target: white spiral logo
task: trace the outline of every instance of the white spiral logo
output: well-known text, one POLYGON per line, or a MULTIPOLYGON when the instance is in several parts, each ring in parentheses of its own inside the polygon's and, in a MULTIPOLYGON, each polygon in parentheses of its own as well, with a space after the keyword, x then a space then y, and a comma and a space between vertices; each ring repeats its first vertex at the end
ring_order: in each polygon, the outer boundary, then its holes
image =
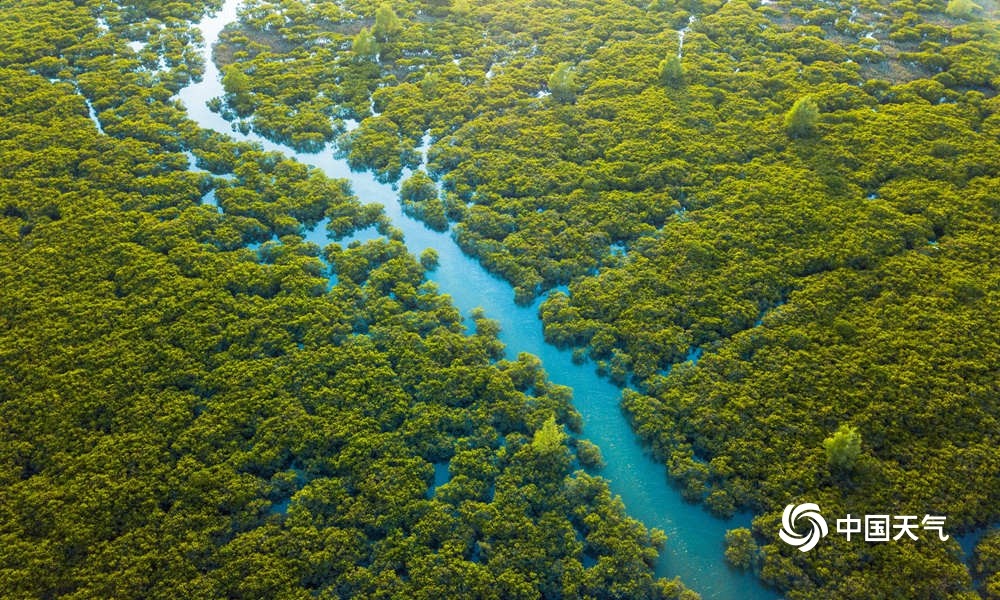
POLYGON ((780 538, 788 544, 796 547, 803 552, 808 552, 816 546, 821 538, 828 534, 828 526, 821 514, 818 505, 814 503, 806 503, 799 505, 790 504, 784 508, 782 519, 782 528, 779 532, 780 538), (793 525, 801 517, 808 519, 810 523, 810 531, 805 535, 798 534, 793 525))

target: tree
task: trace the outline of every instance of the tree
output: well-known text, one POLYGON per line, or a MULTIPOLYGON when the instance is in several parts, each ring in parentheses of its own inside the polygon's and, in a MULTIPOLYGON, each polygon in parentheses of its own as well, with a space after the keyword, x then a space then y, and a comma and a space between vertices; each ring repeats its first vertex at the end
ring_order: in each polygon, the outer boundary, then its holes
POLYGON ((363 28, 353 38, 351 47, 357 61, 362 61, 376 60, 379 53, 379 48, 375 36, 368 28, 363 28))
POLYGON ((222 80, 223 87, 228 94, 237 95, 247 93, 250 89, 250 78, 236 65, 229 65, 225 70, 222 80))
POLYGON ((561 426, 557 424, 554 417, 550 417, 535 433, 531 445, 540 455, 546 455, 556 453, 560 454, 564 452, 564 445, 565 435, 561 426))
POLYGON ((594 470, 600 470, 604 468, 605 464, 600 448, 596 444, 584 439, 580 439, 576 441, 577 457, 580 463, 585 469, 594 470))
POLYGON ((793 138, 806 138, 814 135, 819 113, 817 105, 809 96, 805 96, 796 101, 786 116, 785 121, 785 126, 787 134, 793 138))
POLYGON ((660 62, 659 68, 661 82, 665 85, 672 86, 680 85, 683 81, 684 73, 683 65, 679 56, 670 56, 660 62))
POLYGON ((471 11, 471 8, 468 0, 453 0, 450 7, 451 14, 460 17, 464 17, 469 15, 471 11))
POLYGON ((438 197, 438 191, 435 184, 424 171, 417 171, 402 183, 400 190, 400 197, 403 202, 423 202, 438 197))
POLYGON ((252 113, 255 107, 251 93, 251 83, 250 79, 240 68, 235 65, 231 65, 225 69, 222 81, 223 87, 229 97, 230 104, 240 117, 245 117, 252 113))
POLYGON ((948 15, 953 17, 966 19, 972 16, 974 12, 982 10, 982 7, 971 0, 950 0, 945 10, 948 15))
POLYGON ((757 556, 758 548, 749 529, 745 528, 737 528, 726 532, 725 539, 726 546, 725 553, 726 559, 734 566, 740 569, 747 569, 751 567, 755 561, 757 556))
POLYGON ((375 22, 372 31, 376 38, 384 42, 386 42, 402 30, 402 26, 398 17, 389 3, 383 3, 377 9, 375 15, 375 22))
POLYGON ((436 231, 446 231, 449 225, 444 203, 440 200, 438 190, 436 185, 424 171, 416 171, 413 175, 404 181, 400 189, 400 199, 404 213, 419 219, 436 231))
POLYGON ((994 600, 1000 598, 1000 530, 993 530, 981 539, 975 550, 973 564, 973 570, 975 577, 983 582, 983 589, 986 598, 994 600))
POLYGON ((437 268, 439 264, 439 255, 434 248, 426 248, 421 254, 419 259, 421 264, 426 270, 431 271, 437 268))
POLYGON ((843 471, 850 470, 856 462, 861 452, 861 437, 856 428, 842 424, 834 434, 823 441, 823 445, 827 455, 828 464, 834 469, 843 471))
POLYGON ((573 66, 569 63, 564 62, 559 64, 548 79, 547 85, 554 98, 558 101, 564 103, 572 103, 575 99, 577 89, 575 79, 575 71, 573 66))

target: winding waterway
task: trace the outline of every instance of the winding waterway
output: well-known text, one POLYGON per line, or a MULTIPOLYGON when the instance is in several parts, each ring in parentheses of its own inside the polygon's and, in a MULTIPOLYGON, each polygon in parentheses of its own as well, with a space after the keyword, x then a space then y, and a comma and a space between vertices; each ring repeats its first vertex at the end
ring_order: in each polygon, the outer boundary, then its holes
MULTIPOLYGON (((388 185, 378 183, 370 174, 351 172, 345 160, 335 159, 330 148, 315 154, 303 154, 257 136, 234 133, 229 123, 208 109, 205 101, 223 94, 219 73, 211 58, 211 48, 225 24, 235 21, 240 0, 226 0, 221 11, 198 24, 204 37, 206 71, 202 82, 187 87, 178 94, 192 119, 204 127, 275 150, 323 170, 328 176, 347 179, 362 202, 380 202, 394 225, 404 232, 407 248, 416 255, 430 247, 439 254, 439 266, 430 276, 466 316, 473 308, 482 307, 488 317, 500 322, 502 329, 500 336, 510 357, 526 351, 540 357, 551 381, 573 388, 575 406, 584 419, 583 437, 599 445, 607 464, 600 474, 609 480, 612 492, 622 497, 628 514, 650 527, 662 529, 670 537, 656 567, 657 576, 680 577, 690 587, 707 599, 736 599, 759 600, 777 598, 776 594, 762 585, 754 576, 731 569, 723 559, 725 530, 749 524, 748 515, 724 521, 711 516, 699 506, 685 502, 678 491, 667 482, 663 465, 652 459, 639 442, 619 406, 621 390, 595 374, 593 365, 575 365, 569 352, 559 350, 545 342, 537 312, 541 299, 526 308, 515 305, 512 286, 487 272, 477 261, 462 253, 449 234, 436 232, 402 213, 396 192, 388 185)), ((322 245, 328 243, 324 227, 316 227, 307 238, 322 245)))

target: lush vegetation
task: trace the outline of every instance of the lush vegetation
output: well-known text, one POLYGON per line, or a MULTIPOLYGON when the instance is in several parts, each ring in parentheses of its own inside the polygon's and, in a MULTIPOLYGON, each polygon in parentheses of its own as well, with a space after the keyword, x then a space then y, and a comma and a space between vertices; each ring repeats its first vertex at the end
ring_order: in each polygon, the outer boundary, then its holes
MULTIPOLYGON (((612 247, 655 236, 676 209, 697 209, 714 200, 707 195, 728 177, 756 177, 782 185, 791 177, 813 176, 812 165, 822 164, 820 179, 846 196, 850 182, 861 187, 859 198, 875 191, 893 172, 849 173, 871 153, 883 157, 877 137, 896 117, 882 111, 921 109, 909 126, 916 127, 994 95, 999 66, 995 28, 976 12, 963 19, 942 16, 943 4, 844 5, 808 10, 807 3, 751 5, 741 2, 706 5, 657 3, 641 8, 622 2, 549 5, 542 3, 393 3, 394 14, 407 25, 359 44, 356 33, 375 27, 376 3, 313 4, 287 0, 253 3, 243 12, 242 27, 229 30, 217 57, 251 76, 253 114, 243 114, 258 131, 289 143, 311 132, 298 121, 328 128, 312 142, 335 141, 352 164, 394 180, 419 161, 413 149, 426 130, 436 140, 427 170, 441 183, 446 199, 469 208, 452 215, 462 245, 519 287, 524 298, 614 262, 612 247), (863 141, 842 139, 828 153, 839 156, 842 142, 853 152, 832 163, 807 160, 798 173, 745 173, 745 164, 755 161, 764 169, 802 162, 803 144, 789 144, 783 123, 793 105, 812 107, 812 122, 799 125, 820 135, 830 128, 863 141), (696 15, 679 60, 677 29, 687 24, 696 15), (365 117, 360 127, 343 135, 340 119, 365 117), (867 131, 854 131, 853 120, 867 131)), ((949 150, 940 147, 936 159, 947 159, 949 150)))
POLYGON ((975 574, 980 580, 981 586, 980 590, 988 600, 994 600, 1000 597, 1000 530, 994 530, 986 536, 978 546, 975 561, 975 574))
MULTIPOLYGON (((0 595, 12 598, 363 598, 691 597, 680 583, 653 579, 650 566, 664 537, 628 518, 603 481, 575 468, 580 463, 599 465, 599 453, 582 444, 578 456, 566 433, 579 425, 567 389, 550 384, 533 356, 503 361, 496 325, 480 315, 470 336, 455 308, 424 278, 437 256, 412 257, 393 234, 367 243, 321 248, 303 241, 304 229, 324 222, 338 236, 374 224, 392 234, 378 208, 362 206, 344 184, 276 155, 198 129, 171 98, 200 69, 190 23, 211 6, 199 3, 18 2, 0 2, 0 267, 0 595), (188 150, 203 169, 190 171, 188 150), (213 192, 222 212, 204 200, 213 192)), ((249 80, 227 72, 227 84, 235 97, 249 80)))
MULTIPOLYGON (((625 386, 623 405, 687 497, 722 515, 747 507, 759 514, 752 528, 731 531, 725 555, 793 598, 997 596, 997 536, 984 537, 969 573, 953 540, 868 544, 830 536, 813 552, 802 554, 776 539, 781 508, 789 502, 819 502, 826 514, 942 514, 952 535, 1000 520, 1000 401, 996 390, 1000 303, 1000 41, 992 2, 925 0, 878 2, 663 0, 628 2, 251 0, 216 51, 226 93, 212 105, 237 126, 309 151, 333 144, 351 165, 393 182, 421 163, 415 148, 428 131, 433 141, 427 165, 401 183, 403 209, 442 231, 450 226, 462 247, 514 284, 523 302, 564 283, 541 307, 547 335, 625 386)), ((171 96, 201 71, 190 23, 218 2, 91 2, 0 2, 0 336, 0 478, 0 587, 12 596, 139 597, 205 596, 671 596, 685 593, 678 583, 652 580, 648 567, 659 539, 625 516, 602 482, 572 468, 602 464, 599 451, 564 438, 576 420, 566 390, 549 384, 531 357, 502 361, 494 325, 480 317, 475 335, 465 336, 455 309, 423 278, 436 256, 408 256, 377 209, 360 205, 342 184, 273 154, 196 129, 171 96), (362 245, 322 249, 301 240, 302 228, 324 223, 338 237, 375 223, 388 237, 362 245), (214 190, 222 214, 201 201, 214 190), (189 150, 206 172, 189 171, 189 150), (434 482, 446 462, 449 481, 434 482)))
POLYGON ((953 541, 871 545, 830 541, 828 549, 802 554, 776 540, 780 510, 789 501, 818 501, 827 514, 943 514, 953 535, 1000 519, 997 359, 1000 354, 1000 203, 1000 39, 992 3, 933 0, 892 2, 732 1, 577 2, 393 2, 391 20, 377 2, 318 4, 289 0, 260 1, 250 4, 217 57, 250 76, 254 111, 236 113, 246 126, 292 142, 309 131, 295 124, 308 110, 329 129, 313 136, 317 147, 332 141, 352 165, 393 181, 420 164, 414 148, 425 131, 434 139, 426 169, 403 183, 403 207, 441 230, 450 222, 461 246, 513 283, 523 302, 564 283, 570 293, 552 292, 540 310, 549 340, 588 356, 614 381, 635 386, 623 399, 637 427, 690 497, 722 515, 747 506, 759 514, 750 538, 741 530, 730 539, 730 556, 794 598, 879 597, 895 593, 914 598, 968 597, 974 586, 953 541), (360 127, 342 133, 346 118, 361 120, 360 127))

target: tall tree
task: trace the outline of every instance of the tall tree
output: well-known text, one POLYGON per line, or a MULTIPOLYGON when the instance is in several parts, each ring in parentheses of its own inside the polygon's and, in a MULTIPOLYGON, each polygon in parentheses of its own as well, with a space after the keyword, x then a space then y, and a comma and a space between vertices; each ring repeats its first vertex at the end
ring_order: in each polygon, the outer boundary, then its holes
POLYGON ((947 5, 946 9, 946 13, 950 16, 957 18, 969 18, 977 11, 982 10, 982 7, 971 0, 950 0, 947 5))
POLYGON ((787 114, 785 120, 786 131, 790 137, 797 138, 805 138, 813 136, 815 134, 819 111, 817 105, 808 95, 797 100, 787 114))
POLYGON ((577 88, 575 77, 575 71, 573 67, 570 63, 565 62, 559 64, 548 79, 547 85, 554 98, 559 102, 570 103, 575 100, 577 88))
POLYGON ((377 59, 379 52, 379 47, 375 35, 367 28, 363 28, 353 38, 351 47, 357 61, 363 62, 377 59))
POLYGON ((238 66, 232 65, 225 69, 222 81, 223 87, 229 97, 228 99, 232 108, 242 117, 244 117, 252 113, 255 109, 251 92, 251 80, 238 66))
POLYGON ((388 41, 402 30, 402 26, 400 20, 389 3, 382 3, 375 12, 375 22, 372 30, 376 38, 384 42, 388 41))
POLYGON ((844 471, 850 470, 856 462, 861 452, 861 436, 856 428, 842 424, 834 434, 824 440, 823 445, 826 452, 828 464, 835 470, 844 471))
POLYGON ((660 70, 660 77, 662 84, 670 86, 677 86, 683 82, 684 74, 684 70, 679 56, 670 56, 661 61, 659 66, 660 70))

